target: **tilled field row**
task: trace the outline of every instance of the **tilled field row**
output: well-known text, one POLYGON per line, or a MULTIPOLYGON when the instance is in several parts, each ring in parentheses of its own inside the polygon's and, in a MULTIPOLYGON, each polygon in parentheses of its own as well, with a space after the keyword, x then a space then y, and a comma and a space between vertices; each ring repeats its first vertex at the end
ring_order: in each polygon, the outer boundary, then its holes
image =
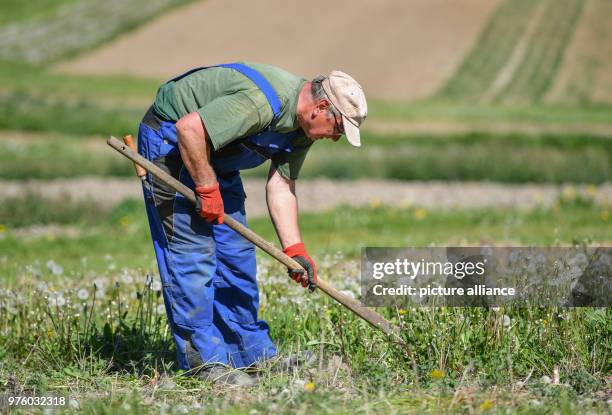
MULTIPOLYGON (((324 179, 300 180, 296 185, 301 212, 315 212, 327 210, 342 205, 355 207, 364 206, 378 206, 382 205, 400 207, 417 206, 436 210, 484 208, 489 207, 524 209, 531 209, 539 206, 550 207, 562 198, 573 199, 577 197, 583 197, 601 205, 612 205, 612 183, 601 185, 564 186, 543 184, 516 185, 480 182, 416 182, 381 180, 338 181, 324 179)), ((65 179, 50 181, 0 181, 0 202, 4 199, 16 198, 26 194, 33 194, 43 198, 56 199, 60 198, 74 202, 92 201, 101 206, 109 208, 124 200, 141 198, 142 194, 138 180, 129 178, 124 179, 89 177, 74 179, 65 179)), ((252 218, 268 214, 265 199, 265 180, 252 178, 244 179, 247 211, 252 218)))

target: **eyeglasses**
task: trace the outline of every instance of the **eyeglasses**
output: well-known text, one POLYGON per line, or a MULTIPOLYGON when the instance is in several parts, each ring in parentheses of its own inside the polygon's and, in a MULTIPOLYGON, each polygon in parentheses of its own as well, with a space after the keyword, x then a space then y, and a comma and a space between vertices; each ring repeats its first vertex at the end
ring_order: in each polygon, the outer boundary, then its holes
POLYGON ((340 123, 338 123, 336 115, 333 113, 332 113, 334 120, 334 134, 344 135, 344 129, 342 121, 342 117, 340 123))

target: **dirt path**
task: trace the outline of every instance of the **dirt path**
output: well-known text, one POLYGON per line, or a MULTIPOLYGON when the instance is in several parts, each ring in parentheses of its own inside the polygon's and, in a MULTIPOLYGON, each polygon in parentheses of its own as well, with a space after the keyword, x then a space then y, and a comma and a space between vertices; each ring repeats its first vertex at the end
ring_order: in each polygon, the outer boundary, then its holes
POLYGON ((364 89, 372 96, 414 98, 430 95, 451 75, 475 40, 499 0, 417 0, 405 1, 391 0, 335 1, 313 0, 308 3, 277 0, 205 0, 176 10, 118 39, 68 62, 61 63, 57 68, 67 72, 102 74, 117 74, 124 73, 166 78, 192 67, 238 60, 247 60, 271 63, 308 77, 337 68, 349 72, 364 85, 364 89))
MULTIPOLYGON (((319 180, 303 180, 298 183, 298 194, 301 212, 314 212, 327 210, 340 205, 361 206, 372 206, 387 205, 399 207, 420 206, 429 209, 438 209, 500 207, 527 209, 542 205, 549 206, 555 203, 562 194, 583 194, 601 204, 612 204, 612 185, 565 187, 545 184, 513 185, 478 182, 410 182, 379 180, 337 181, 323 179, 319 180)), ((141 191, 136 179, 117 179, 82 178, 78 179, 47 181, 0 181, 0 199, 15 197, 26 192, 32 192, 43 197, 55 198, 62 197, 76 201, 89 199, 94 200, 102 206, 109 207, 129 198, 141 198, 141 191)), ((267 214, 263 179, 245 179, 245 189, 247 193, 247 210, 252 218, 267 214)))

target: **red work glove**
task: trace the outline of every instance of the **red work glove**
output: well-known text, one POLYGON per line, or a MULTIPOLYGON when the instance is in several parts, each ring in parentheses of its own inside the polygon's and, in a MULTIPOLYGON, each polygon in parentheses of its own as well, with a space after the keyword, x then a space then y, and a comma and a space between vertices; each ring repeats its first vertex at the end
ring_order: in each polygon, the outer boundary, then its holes
POLYGON ((218 182, 213 186, 207 187, 199 186, 194 189, 197 196, 197 203, 196 208, 198 212, 204 219, 210 223, 215 223, 222 224, 224 219, 224 204, 220 192, 218 182))
POLYGON ((288 270, 289 276, 296 282, 301 283, 303 287, 308 287, 311 292, 316 288, 317 280, 317 275, 315 263, 305 250, 304 243, 298 243, 288 247, 283 250, 285 254, 291 257, 297 262, 307 271, 305 277, 303 271, 288 270))

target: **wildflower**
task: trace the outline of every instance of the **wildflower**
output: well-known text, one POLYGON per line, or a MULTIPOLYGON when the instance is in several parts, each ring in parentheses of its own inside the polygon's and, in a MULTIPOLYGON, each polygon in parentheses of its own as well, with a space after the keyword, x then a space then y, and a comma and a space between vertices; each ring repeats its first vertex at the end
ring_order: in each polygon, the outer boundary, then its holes
POLYGON ((305 390, 308 392, 313 392, 315 389, 315 384, 313 382, 309 382, 304 385, 305 390))
POLYGON ((133 277, 126 271, 128 270, 124 270, 121 275, 121 279, 123 283, 128 284, 132 284, 133 282, 133 277))
POLYGON ((46 282, 42 281, 38 283, 36 289, 41 292, 46 292, 48 289, 48 285, 46 282))
POLYGON ((494 407, 494 403, 490 400, 488 399, 481 403, 480 407, 478 408, 482 411, 486 411, 491 409, 494 407))
POLYGON ((157 292, 161 290, 162 286, 161 282, 157 281, 153 281, 155 282, 151 283, 151 290, 157 292))
POLYGON ((81 300, 86 300, 89 296, 88 290, 87 290, 83 288, 81 289, 79 289, 77 293, 77 297, 81 300))
POLYGON ((161 304, 157 306, 156 311, 159 314, 164 314, 165 312, 165 306, 162 304, 161 304))
POLYGON ((6 232, 7 228, 4 224, 0 224, 0 233, 2 233, 6 232))
POLYGON ((576 196, 576 191, 574 187, 572 186, 567 186, 563 188, 562 192, 562 196, 564 200, 568 201, 573 200, 576 196))
POLYGON ((511 322, 511 320, 509 316, 504 314, 503 317, 502 322, 503 320, 503 326, 507 327, 510 326, 511 322))
POLYGON ((381 200, 378 198, 374 198, 370 200, 370 207, 373 209, 379 208, 381 205, 381 200))
POLYGON ((64 270, 61 266, 54 261, 53 260, 49 260, 46 264, 47 268, 55 275, 59 275, 63 274, 64 270))
POLYGON ((125 228, 129 225, 129 218, 127 216, 123 216, 122 218, 121 216, 120 222, 121 226, 125 228))
POLYGON ((407 310, 403 309, 399 309, 399 313, 400 315, 404 315, 407 314, 407 310))
POLYGON ((609 212, 607 209, 601 212, 601 219, 605 222, 607 222, 609 220, 609 216, 610 216, 609 212))
POLYGON ((426 209, 422 208, 419 208, 415 210, 414 215, 415 219, 420 220, 424 219, 427 215, 427 213, 426 209))
POLYGON ((48 337, 53 337, 54 332, 53 332, 50 328, 47 332, 48 337))
POLYGON ((437 379, 442 379, 444 376, 445 375, 443 371, 439 369, 433 369, 430 374, 432 379, 439 380, 437 379))
POLYGON ((596 186, 593 184, 589 184, 586 189, 586 193, 589 197, 593 197, 596 195, 597 191, 597 186, 596 186))
POLYGON ((61 307, 65 305, 66 304, 66 300, 65 299, 61 293, 55 294, 55 293, 48 297, 49 306, 54 307, 61 307))

